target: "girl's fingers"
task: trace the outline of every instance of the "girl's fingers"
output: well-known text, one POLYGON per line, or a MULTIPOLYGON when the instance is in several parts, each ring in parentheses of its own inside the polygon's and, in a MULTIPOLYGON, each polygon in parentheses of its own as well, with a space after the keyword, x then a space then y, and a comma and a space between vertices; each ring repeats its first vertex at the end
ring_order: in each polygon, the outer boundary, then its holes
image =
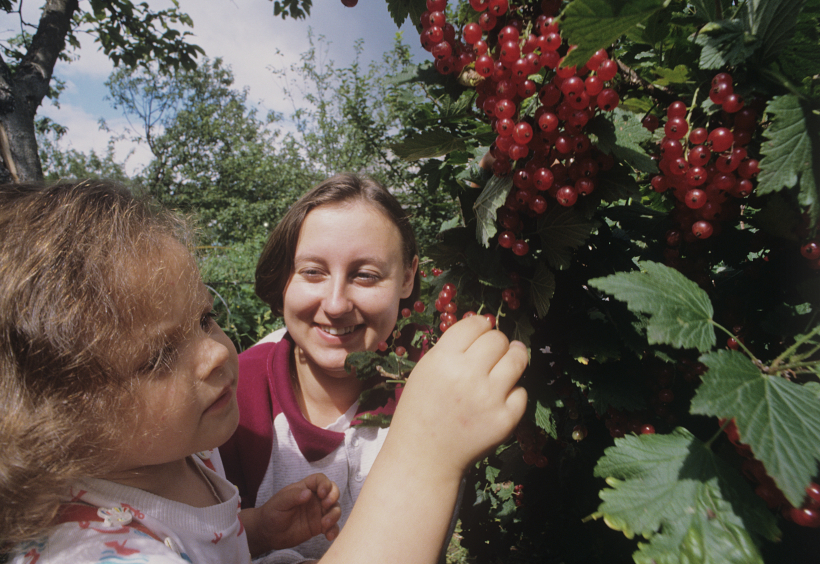
POLYGON ((443 334, 436 346, 429 352, 433 353, 442 343, 446 344, 447 351, 460 352, 464 352, 483 334, 487 333, 491 328, 490 322, 482 316, 472 316, 472 317, 458 321, 443 334))

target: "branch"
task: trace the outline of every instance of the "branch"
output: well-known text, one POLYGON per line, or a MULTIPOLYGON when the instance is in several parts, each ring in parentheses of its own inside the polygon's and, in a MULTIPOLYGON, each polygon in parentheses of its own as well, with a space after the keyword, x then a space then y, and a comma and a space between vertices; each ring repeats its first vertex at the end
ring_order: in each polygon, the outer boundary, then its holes
POLYGON ((33 116, 49 90, 49 85, 55 64, 60 54, 64 50, 66 37, 70 29, 73 16, 78 9, 78 0, 47 0, 38 27, 27 52, 21 61, 15 74, 14 80, 15 84, 22 88, 28 108, 28 112, 33 116))

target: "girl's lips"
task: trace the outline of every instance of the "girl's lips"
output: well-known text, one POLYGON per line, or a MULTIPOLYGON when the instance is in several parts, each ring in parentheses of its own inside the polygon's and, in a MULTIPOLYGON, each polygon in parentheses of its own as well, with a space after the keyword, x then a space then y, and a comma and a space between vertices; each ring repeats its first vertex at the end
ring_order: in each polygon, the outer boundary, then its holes
POLYGON ((230 402, 233 396, 233 392, 232 388, 228 385, 223 391, 217 398, 204 412, 207 413, 218 411, 227 406, 230 402))

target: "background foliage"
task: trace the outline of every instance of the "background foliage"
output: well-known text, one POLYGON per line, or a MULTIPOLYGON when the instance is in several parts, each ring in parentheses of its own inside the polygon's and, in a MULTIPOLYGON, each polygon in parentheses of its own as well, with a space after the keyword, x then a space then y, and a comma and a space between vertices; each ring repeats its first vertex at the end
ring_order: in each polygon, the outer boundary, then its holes
MULTIPOLYGON (((541 36, 539 16, 556 16, 564 67, 574 64, 582 71, 601 48, 618 69, 606 85, 619 95, 614 112, 594 108, 581 128, 560 117, 562 131, 589 138, 591 153, 557 150, 555 136, 540 137, 541 147, 515 160, 499 148, 488 80, 477 75, 476 47, 456 44, 467 57, 459 72, 442 74, 433 59, 414 66, 400 42, 380 63, 365 68, 357 62, 341 70, 327 61, 322 37, 292 68, 275 70, 286 96, 307 93, 308 104, 294 103, 291 129, 277 116, 257 116, 218 59, 204 61, 198 68, 115 74, 110 81, 112 99, 134 120, 134 131, 155 153, 148 169, 129 180, 111 156, 58 151, 51 141, 60 128, 42 126, 40 145, 49 178, 99 174, 122 179, 201 219, 204 276, 232 311, 221 320, 241 349, 277 325, 252 293, 252 270, 267 232, 290 202, 323 177, 346 169, 369 173, 386 182, 413 213, 424 256, 426 310, 398 321, 402 331, 412 323, 441 328, 435 302, 447 283, 455 285, 455 314, 492 312, 501 330, 531 347, 531 364, 523 378, 531 405, 513 440, 475 468, 461 511, 460 537, 451 558, 480 562, 811 562, 820 548, 816 529, 795 524, 795 510, 816 508, 805 489, 817 481, 820 451, 820 385, 818 381, 820 263, 815 255, 820 207, 817 77, 820 73, 820 0, 789 0, 524 0, 510 3, 484 38, 490 54, 498 58, 498 34, 505 24, 519 20, 521 45, 529 35, 541 36), (691 228, 705 216, 685 203, 688 190, 665 158, 669 106, 682 101, 687 128, 744 130, 737 117, 710 98, 716 73, 729 72, 732 87, 752 112, 753 131, 741 145, 760 170, 749 173, 750 191, 713 187, 720 208, 710 208, 712 235, 699 238, 691 228), (561 181, 545 193, 546 210, 534 210, 514 179, 545 147, 550 151, 532 168, 550 168, 561 181), (594 188, 567 207, 556 193, 588 158, 598 165, 594 188), (528 244, 524 253, 512 252, 503 233, 528 244)), ((538 126, 540 90, 552 84, 561 90, 556 69, 546 66, 526 76, 539 91, 514 97, 516 121, 538 126)), ((479 21, 479 7, 505 3, 449 1, 445 15, 459 41, 465 25, 479 21)), ((424 0, 387 0, 397 25, 409 17, 423 34, 424 0)), ((310 2, 278 2, 282 17, 309 14, 310 2)), ((698 144, 684 136, 681 149, 687 158, 698 144)), ((720 171, 711 169, 707 187, 720 171)))

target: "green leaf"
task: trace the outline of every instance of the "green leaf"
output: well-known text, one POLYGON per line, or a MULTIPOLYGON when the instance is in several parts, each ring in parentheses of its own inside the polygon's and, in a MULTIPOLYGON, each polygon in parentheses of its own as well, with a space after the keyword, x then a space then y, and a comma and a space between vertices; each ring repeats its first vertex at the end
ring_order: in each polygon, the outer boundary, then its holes
POLYGON ((612 295, 618 300, 625 301, 630 311, 650 314, 647 329, 647 339, 650 344, 669 344, 678 348, 696 348, 702 352, 710 350, 717 342, 711 321, 714 311, 706 293, 696 284, 674 269, 658 263, 646 261, 639 263, 641 272, 623 272, 602 278, 590 279, 589 285, 612 295))
POLYGON ((779 535, 773 516, 740 475, 712 453, 709 448, 685 429, 678 428, 669 435, 652 435, 630 436, 615 440, 615 446, 607 448, 595 468, 594 476, 606 478, 610 487, 599 492, 602 502, 594 516, 604 518, 609 527, 622 531, 628 537, 638 534, 650 540, 649 544, 639 544, 640 549, 632 556, 636 562, 763 563, 755 542, 759 536, 775 541, 779 535))
POLYGON ((695 16, 704 21, 710 22, 718 19, 717 9, 714 0, 691 0, 690 3, 695 10, 695 16))
POLYGON ((735 66, 744 62, 753 55, 759 44, 759 38, 752 35, 744 27, 742 22, 734 20, 709 23, 703 27, 693 41, 702 48, 699 66, 703 69, 717 69, 728 66, 735 66))
POLYGON ((806 487, 817 473, 817 464, 820 460, 820 397, 815 389, 797 384, 777 376, 764 374, 741 352, 721 350, 704 355, 700 359, 709 369, 702 377, 702 383, 691 403, 691 413, 710 415, 728 419, 734 418, 742 442, 750 446, 756 459, 761 461, 770 475, 792 505, 798 507, 802 504, 806 487))
POLYGON ((572 250, 584 243, 588 238, 594 226, 573 209, 560 206, 552 206, 539 221, 537 232, 542 241, 542 253, 552 268, 559 270, 564 270, 570 266, 572 255, 572 250))
POLYGON ((820 121, 810 108, 793 95, 786 95, 772 99, 766 109, 772 116, 772 124, 764 134, 767 140, 761 148, 762 157, 756 192, 760 195, 780 191, 785 187, 789 188, 798 187, 798 203, 808 208, 814 224, 820 212, 820 193, 818 189, 815 167, 820 166, 820 144, 816 135, 820 129, 820 121))
POLYGON ((666 6, 671 0, 573 0, 562 13, 560 26, 562 35, 570 45, 578 45, 566 58, 564 64, 568 66, 574 65, 583 66, 597 50, 608 47, 624 34, 666 6))
POLYGON ((466 148, 463 140, 455 137, 445 130, 435 130, 421 133, 414 133, 407 139, 403 141, 389 145, 395 154, 401 158, 411 161, 427 158, 431 158, 443 156, 453 151, 462 150, 466 148))
POLYGON ((534 417, 536 425, 545 431, 553 438, 557 438, 557 431, 556 424, 552 416, 552 411, 549 406, 546 405, 539 400, 536 400, 535 417, 534 417))
POLYGON ((800 12, 805 4, 805 0, 758 0, 747 2, 745 13, 748 17, 748 27, 752 34, 759 39, 759 43, 762 51, 761 56, 763 64, 774 60, 789 43, 794 33, 800 12))
POLYGON ((505 201, 513 185, 511 176, 503 177, 493 176, 487 183, 473 206, 477 221, 476 232, 476 236, 479 243, 486 248, 489 244, 489 241, 495 234, 497 230, 495 225, 496 211, 505 201))
POLYGON ((811 0, 810 4, 803 9, 799 16, 794 35, 782 51, 777 61, 777 65, 792 82, 799 83, 806 77, 820 74, 820 49, 817 49, 819 31, 816 24, 817 15, 820 14, 820 2, 816 0, 811 0))
POLYGON ((655 69, 654 72, 657 76, 653 83, 660 86, 681 85, 687 84, 691 80, 689 74, 689 68, 685 65, 677 65, 674 69, 660 68, 655 69))
POLYGON ((784 198, 780 194, 776 194, 766 199, 764 208, 752 215, 753 219, 754 225, 772 235, 797 242, 798 241, 797 232, 799 225, 800 219, 793 206, 784 198))
POLYGON ((535 273, 531 282, 531 299, 534 306, 539 317, 543 318, 548 312, 550 305, 550 301, 553 297, 556 285, 554 275, 543 263, 539 262, 536 267, 535 273))
POLYGON ((401 27, 408 16, 409 16, 414 25, 420 25, 420 16, 426 9, 426 4, 425 0, 387 0, 387 7, 390 14, 397 27, 401 27))
POLYGON ((515 325, 511 335, 511 339, 520 341, 526 345, 529 350, 530 344, 530 337, 535 333, 535 329, 533 327, 528 315, 521 315, 514 319, 515 325))
POLYGON ((597 137, 598 148, 628 163, 636 169, 650 173, 657 173, 658 169, 656 164, 640 145, 652 139, 652 133, 642 126, 640 116, 617 108, 613 111, 597 117, 588 123, 587 131, 597 137))

